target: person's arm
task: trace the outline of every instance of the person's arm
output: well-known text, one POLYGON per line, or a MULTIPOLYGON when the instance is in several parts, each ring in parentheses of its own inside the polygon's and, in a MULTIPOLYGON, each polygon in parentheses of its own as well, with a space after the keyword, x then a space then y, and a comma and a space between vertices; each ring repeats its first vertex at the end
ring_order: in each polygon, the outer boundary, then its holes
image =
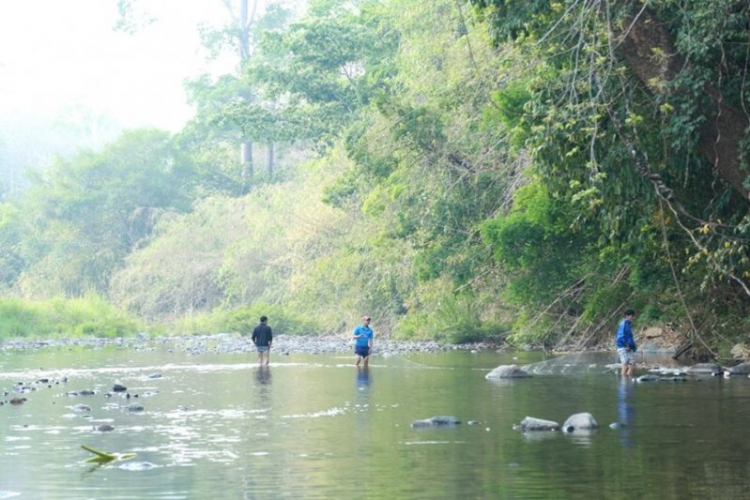
POLYGON ((269 333, 268 344, 269 348, 271 347, 273 339, 273 333, 271 328, 269 326, 269 333))

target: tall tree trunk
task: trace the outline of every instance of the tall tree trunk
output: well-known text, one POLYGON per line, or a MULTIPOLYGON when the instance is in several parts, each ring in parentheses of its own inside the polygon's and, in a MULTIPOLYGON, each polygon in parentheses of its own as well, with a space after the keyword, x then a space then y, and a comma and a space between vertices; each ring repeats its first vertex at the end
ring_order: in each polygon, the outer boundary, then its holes
POLYGON ((272 178, 274 171, 274 142, 268 142, 266 150, 266 163, 265 168, 267 177, 272 178))
MULTIPOLYGON (((257 7, 258 0, 253 0, 252 13, 249 12, 248 4, 248 0, 240 0, 240 24, 239 28, 240 54, 240 71, 243 71, 246 64, 250 57, 249 34, 250 27, 254 19, 257 7)), ((248 139, 241 144, 241 149, 240 153, 241 159, 242 177, 243 189, 247 189, 254 173, 253 156, 253 143, 248 139)))
MULTIPOLYGON (((672 35, 654 14, 638 0, 633 2, 635 12, 623 23, 627 30, 623 35, 619 51, 638 78, 647 86, 657 93, 664 87, 657 84, 674 80, 685 63, 684 59, 677 54, 672 35)), ((705 86, 704 91, 710 97, 711 107, 704 111, 707 118, 701 130, 699 148, 723 179, 747 199, 750 192, 743 184, 749 173, 741 168, 740 155, 740 146, 750 122, 743 112, 729 105, 724 101, 720 90, 711 86, 705 86)))
POLYGON ((254 173, 253 156, 253 145, 252 141, 248 140, 241 144, 241 173, 243 189, 247 189, 254 173))

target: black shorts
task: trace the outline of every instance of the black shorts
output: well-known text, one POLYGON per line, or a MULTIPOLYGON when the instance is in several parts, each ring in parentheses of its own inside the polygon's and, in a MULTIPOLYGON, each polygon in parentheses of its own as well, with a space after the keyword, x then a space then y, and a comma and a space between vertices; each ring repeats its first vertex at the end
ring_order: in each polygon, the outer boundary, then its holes
POLYGON ((355 346, 355 352, 358 356, 365 357, 369 356, 370 352, 370 350, 369 346, 355 346))

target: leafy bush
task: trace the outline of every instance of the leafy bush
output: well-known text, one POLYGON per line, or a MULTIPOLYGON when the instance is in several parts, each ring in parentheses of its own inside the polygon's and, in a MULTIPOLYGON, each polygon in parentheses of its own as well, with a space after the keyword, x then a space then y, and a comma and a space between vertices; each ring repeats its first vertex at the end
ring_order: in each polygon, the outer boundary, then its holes
POLYGON ((487 302, 469 293, 454 294, 447 283, 435 283, 435 288, 425 294, 422 298, 422 303, 415 313, 410 314, 400 321, 395 332, 396 338, 405 339, 436 339, 458 344, 481 341, 492 335, 504 334, 508 330, 507 326, 501 324, 491 315, 487 315, 487 302))

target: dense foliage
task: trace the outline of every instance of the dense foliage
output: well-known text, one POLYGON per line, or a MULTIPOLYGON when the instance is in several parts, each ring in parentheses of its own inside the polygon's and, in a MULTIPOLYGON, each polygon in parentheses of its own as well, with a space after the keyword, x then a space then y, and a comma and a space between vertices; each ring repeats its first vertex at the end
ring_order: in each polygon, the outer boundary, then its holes
MULTIPOLYGON (((750 50, 750 6, 744 1, 657 0, 644 4, 630 0, 432 0, 315 0, 301 19, 276 5, 256 24, 238 74, 194 79, 188 87, 199 112, 176 138, 157 131, 131 131, 99 152, 83 152, 40 175, 27 192, 0 205, 1 282, 6 296, 32 299, 97 294, 143 321, 189 331, 245 331, 265 311, 284 332, 299 333, 347 332, 364 312, 374 316, 379 332, 410 338, 440 338, 455 342, 501 338, 510 342, 580 346, 606 341, 625 306, 637 308, 642 326, 667 324, 695 346, 710 352, 747 340, 750 272, 747 161, 750 87, 746 84, 750 50), (245 176, 236 148, 240 141, 259 141, 278 157, 278 168, 245 176)), ((212 51, 237 34, 228 28, 205 33, 212 51)))

